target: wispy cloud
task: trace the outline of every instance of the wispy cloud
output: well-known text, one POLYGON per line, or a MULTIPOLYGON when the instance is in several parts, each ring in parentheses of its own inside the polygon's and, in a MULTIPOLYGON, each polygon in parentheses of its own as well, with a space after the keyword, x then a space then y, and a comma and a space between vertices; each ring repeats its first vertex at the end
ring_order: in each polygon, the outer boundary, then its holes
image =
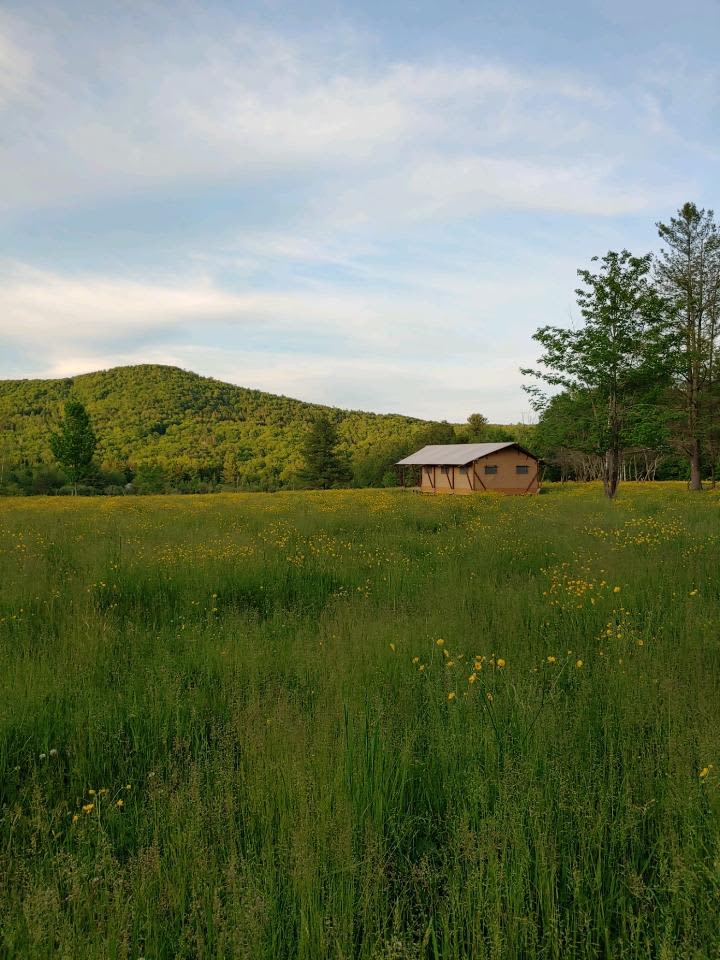
POLYGON ((623 140, 623 155, 642 146, 643 126, 659 131, 658 106, 639 91, 631 102, 610 86, 602 88, 578 75, 534 67, 522 70, 495 62, 367 62, 357 51, 333 50, 326 41, 288 38, 240 23, 224 35, 204 28, 193 34, 194 21, 169 24, 151 40, 129 29, 113 37, 112 44, 73 22, 74 39, 67 50, 57 42, 61 13, 48 14, 52 30, 36 21, 33 41, 6 21, 0 46, 0 94, 7 88, 0 166, 6 207, 74 202, 185 181, 269 182, 290 175, 306 179, 312 206, 331 216, 371 217, 387 207, 387 194, 394 196, 393 217, 457 216, 463 196, 471 198, 474 210, 489 205, 613 215, 629 200, 630 210, 649 206, 656 196, 643 179, 628 180, 619 155, 610 146, 608 133, 623 140), (13 104, 12 94, 26 82, 30 62, 35 62, 32 103, 13 104))
POLYGON ((72 277, 9 264, 0 273, 0 344, 21 355, 34 376, 65 376, 128 362, 178 363, 247 385, 316 400, 372 409, 412 412, 463 418, 471 397, 484 397, 490 408, 499 412, 498 400, 506 402, 508 385, 519 385, 518 365, 531 359, 512 337, 495 327, 493 315, 517 316, 556 294, 551 284, 536 275, 519 291, 501 278, 465 279, 458 275, 429 275, 415 292, 400 282, 399 287, 360 291, 327 281, 312 287, 239 293, 222 288, 206 276, 173 279, 163 284, 90 275, 72 277), (450 376, 446 389, 428 394, 425 387, 450 376), (500 374, 505 380, 505 389, 499 396, 496 387, 500 374), (442 305, 453 307, 443 315, 442 305))
POLYGON ((250 385, 339 404, 458 418, 477 407, 498 418, 514 418, 525 406, 517 367, 532 360, 531 332, 545 322, 565 322, 571 308, 576 265, 610 245, 649 244, 647 231, 627 237, 628 223, 664 215, 711 181, 700 161, 717 156, 717 67, 693 63, 684 50, 641 58, 626 77, 542 58, 519 60, 506 42, 489 55, 435 44, 430 52, 381 46, 345 18, 309 31, 290 30, 280 16, 271 28, 220 3, 122 4, 100 13, 78 0, 56 5, 35 0, 0 14, 0 171, 1 182, 0 343, 15 360, 0 367, 0 376, 27 372, 64 375, 124 362, 173 362, 250 385), (212 217, 227 204, 232 213, 217 231, 212 217))

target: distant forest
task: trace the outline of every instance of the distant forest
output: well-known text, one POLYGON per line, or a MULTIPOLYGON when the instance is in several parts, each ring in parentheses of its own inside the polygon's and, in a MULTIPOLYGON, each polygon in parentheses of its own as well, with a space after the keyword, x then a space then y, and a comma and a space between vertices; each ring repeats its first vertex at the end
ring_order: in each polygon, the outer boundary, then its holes
POLYGON ((172 367, 140 364, 59 380, 0 381, 0 492, 7 494, 71 493, 69 482, 51 452, 50 438, 62 417, 63 404, 72 396, 86 407, 98 440, 94 473, 80 486, 80 493, 209 492, 222 489, 260 491, 302 488, 302 446, 311 423, 323 413, 337 429, 339 453, 348 463, 354 487, 393 485, 397 481, 393 463, 425 443, 516 440, 529 445, 533 427, 488 425, 476 417, 464 426, 400 416, 340 410, 235 386, 172 367))

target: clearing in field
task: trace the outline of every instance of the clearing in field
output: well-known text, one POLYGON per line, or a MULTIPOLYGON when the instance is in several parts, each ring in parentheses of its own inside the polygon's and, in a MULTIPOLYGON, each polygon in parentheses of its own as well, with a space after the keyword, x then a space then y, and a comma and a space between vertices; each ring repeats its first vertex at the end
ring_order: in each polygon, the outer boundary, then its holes
POLYGON ((714 492, 692 497, 682 485, 624 486, 616 503, 606 503, 596 486, 553 487, 537 498, 421 498, 394 491, 188 497, 3 500, 0 508, 0 956, 29 958, 363 958, 698 958, 718 955, 720 875, 720 498, 714 492))

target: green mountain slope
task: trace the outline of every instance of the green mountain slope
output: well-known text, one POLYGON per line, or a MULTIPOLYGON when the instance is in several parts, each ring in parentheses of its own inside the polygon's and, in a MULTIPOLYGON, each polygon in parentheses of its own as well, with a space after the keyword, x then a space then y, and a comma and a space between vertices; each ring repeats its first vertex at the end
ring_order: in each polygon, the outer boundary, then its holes
MULTIPOLYGON (((216 481, 229 474, 240 488, 267 489, 294 486, 300 461, 300 448, 309 422, 321 410, 336 423, 342 450, 351 462, 356 485, 381 484, 393 462, 423 443, 471 440, 465 428, 398 415, 383 415, 326 407, 229 384, 173 367, 156 365, 124 366, 66 379, 0 381, 0 488, 13 469, 53 464, 48 438, 60 418, 64 402, 71 394, 81 400, 90 413, 99 441, 96 461, 106 471, 131 473, 146 465, 159 465, 170 482, 180 485, 190 479, 216 481)), ((528 439, 519 428, 491 428, 486 439, 528 439)))
POLYGON ((9 465, 52 463, 47 437, 59 419, 63 403, 71 393, 87 406, 100 441, 97 459, 107 470, 152 463, 162 465, 171 476, 220 476, 228 456, 238 461, 237 476, 240 486, 271 487, 290 485, 299 465, 299 448, 308 423, 321 409, 336 422, 343 447, 351 460, 360 482, 374 482, 371 475, 379 463, 411 449, 417 437, 432 424, 409 417, 345 411, 235 386, 172 367, 151 365, 121 367, 67 379, 0 381, 0 458, 9 465))

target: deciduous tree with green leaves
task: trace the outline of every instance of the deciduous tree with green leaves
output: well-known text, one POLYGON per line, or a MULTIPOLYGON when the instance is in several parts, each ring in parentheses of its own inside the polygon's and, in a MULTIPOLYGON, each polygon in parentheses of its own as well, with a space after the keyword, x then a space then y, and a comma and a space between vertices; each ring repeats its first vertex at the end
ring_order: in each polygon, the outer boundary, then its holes
MULTIPOLYGON (((627 249, 619 252, 609 251, 600 261, 599 271, 577 270, 583 285, 575 291, 584 325, 576 329, 544 326, 533 337, 545 350, 539 359, 540 369, 522 371, 553 387, 559 387, 574 395, 585 395, 590 403, 596 448, 604 460, 603 479, 606 497, 614 498, 619 483, 621 450, 625 444, 629 410, 648 390, 656 388, 659 381, 667 376, 674 354, 667 304, 656 292, 650 280, 652 256, 634 257, 627 249)), ((543 409, 550 400, 537 385, 526 388, 533 397, 536 408, 543 409)))
POLYGON ((483 440, 488 430, 489 424, 487 417, 480 413, 472 413, 467 417, 467 422, 469 430, 470 442, 479 442, 483 440))
POLYGON ((79 400, 70 398, 65 404, 63 418, 57 431, 50 435, 50 447, 53 454, 62 467, 73 487, 73 494, 77 493, 77 486, 79 482, 89 476, 92 471, 92 463, 97 443, 97 438, 93 429, 90 418, 84 406, 79 400))

